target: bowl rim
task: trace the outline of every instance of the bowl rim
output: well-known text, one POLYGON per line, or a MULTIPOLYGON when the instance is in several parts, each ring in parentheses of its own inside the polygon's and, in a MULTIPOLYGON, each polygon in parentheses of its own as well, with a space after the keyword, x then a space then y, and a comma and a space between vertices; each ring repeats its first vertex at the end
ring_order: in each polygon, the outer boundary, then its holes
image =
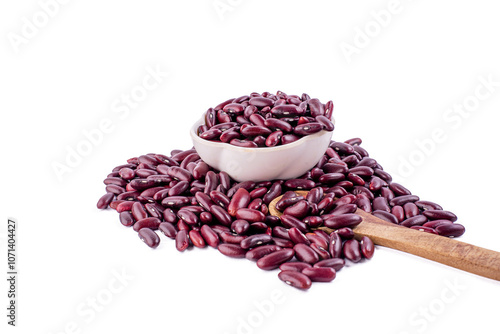
POLYGON ((283 145, 279 145, 272 147, 244 147, 228 144, 230 143, 212 141, 201 138, 196 133, 197 128, 201 125, 206 123, 204 117, 202 117, 196 121, 191 128, 190 133, 192 139, 213 147, 224 147, 229 148, 233 150, 242 152, 253 151, 259 151, 264 152, 286 150, 294 148, 303 144, 308 141, 324 135, 328 133, 333 134, 334 130, 330 131, 322 130, 316 133, 309 135, 304 136, 301 138, 291 143, 283 145))

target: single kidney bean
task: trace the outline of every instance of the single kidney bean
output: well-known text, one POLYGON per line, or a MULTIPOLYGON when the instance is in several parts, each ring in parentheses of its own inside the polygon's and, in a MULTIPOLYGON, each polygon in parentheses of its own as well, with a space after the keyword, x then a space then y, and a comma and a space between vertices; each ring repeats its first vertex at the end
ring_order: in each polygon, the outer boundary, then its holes
POLYGON ((405 211, 405 216, 406 218, 410 218, 414 216, 419 215, 419 209, 414 203, 410 202, 403 204, 404 213, 405 211))
POLYGON ((139 231, 138 235, 141 240, 147 245, 152 248, 156 248, 159 244, 160 243, 160 239, 158 235, 151 229, 147 228, 144 228, 139 231))
POLYGON ((135 221, 130 211, 122 211, 124 212, 120 212, 119 217, 121 224, 128 227, 133 225, 135 222, 135 221))
POLYGON ((134 231, 138 231, 143 228, 158 229, 159 226, 161 222, 160 219, 152 217, 148 217, 148 218, 141 219, 136 221, 133 226, 134 231))
POLYGON ((254 97, 249 100, 249 104, 255 106, 259 108, 262 108, 268 106, 273 106, 274 102, 273 100, 268 98, 262 97, 254 97))
POLYGON ((131 201, 136 200, 139 195, 140 197, 140 193, 136 191, 128 191, 118 195, 116 198, 118 200, 122 200, 131 201))
POLYGON ((422 225, 429 220, 424 216, 422 215, 418 215, 406 219, 399 224, 406 227, 410 227, 416 225, 422 225))
POLYGON ((291 197, 286 197, 284 196, 277 202, 275 206, 278 211, 283 212, 284 212, 285 209, 299 202, 304 200, 304 198, 305 197, 296 195, 297 196, 291 197))
POLYGON ((187 181, 181 181, 179 182, 169 189, 168 194, 170 196, 177 196, 182 194, 190 187, 190 183, 187 181))
POLYGON ((342 251, 342 241, 340 236, 336 233, 331 233, 330 236, 329 245, 328 250, 332 258, 337 258, 341 257, 342 251))
POLYGON ((158 228, 163 234, 169 238, 174 239, 175 239, 177 232, 177 230, 173 224, 168 222, 162 222, 158 227, 158 228))
POLYGON ((372 211, 372 207, 371 203, 369 199, 363 196, 359 198, 356 201, 357 206, 362 210, 368 213, 371 213, 372 211))
POLYGON ((383 180, 380 178, 376 176, 373 176, 369 184, 369 189, 373 192, 379 191, 383 186, 387 186, 387 183, 383 180))
POLYGON ((264 245, 256 247, 248 251, 247 252, 245 256, 248 260, 255 261, 256 261, 265 256, 272 253, 282 249, 280 246, 273 244, 269 244, 271 245, 264 245))
POLYGON ((214 191, 217 187, 219 183, 219 181, 216 173, 212 171, 208 171, 205 177, 205 184, 204 193, 208 195, 212 191, 214 191))
POLYGON ((278 268, 282 264, 292 259, 295 253, 293 249, 289 248, 285 248, 287 249, 282 249, 269 254, 264 256, 257 260, 257 266, 261 269, 266 270, 270 270, 278 268))
POLYGON ((187 224, 190 225, 194 225, 198 224, 199 220, 196 214, 190 211, 185 208, 181 208, 177 213, 177 217, 182 220, 187 224))
POLYGON ((344 227, 335 231, 334 233, 336 233, 344 240, 348 240, 353 238, 354 237, 354 233, 352 229, 348 227, 344 227))
POLYGON ((205 193, 201 192, 197 192, 195 195, 195 198, 201 207, 208 211, 210 211, 211 206, 215 205, 215 204, 210 197, 210 196, 205 193))
POLYGON ((388 202, 394 198, 395 196, 393 192, 393 191, 388 188, 381 188, 380 191, 380 195, 385 198, 388 202))
POLYGON ((305 236, 307 238, 308 242, 304 242, 305 244, 314 243, 318 245, 320 247, 324 249, 328 249, 328 246, 329 238, 323 238, 325 237, 318 235, 320 234, 312 233, 306 233, 305 236))
MULTIPOLYGON (((230 226, 232 222, 231 216, 228 213, 228 212, 221 207, 217 205, 213 205, 210 209, 210 212, 216 220, 220 223, 225 226, 230 226)), ((237 218, 240 219, 242 218, 237 218)))
POLYGON ((391 212, 391 208, 389 206, 387 199, 384 197, 375 197, 373 200, 373 210, 380 210, 384 211, 391 212))
POLYGON ((290 238, 288 233, 289 229, 287 229, 281 226, 274 226, 272 230, 272 236, 286 239, 290 240, 290 238))
POLYGON ((430 220, 434 220, 443 219, 449 220, 453 222, 457 220, 457 216, 451 212, 450 211, 438 210, 425 210, 422 214, 430 220))
POLYGON ((343 215, 334 216, 330 217, 325 220, 324 221, 324 225, 330 228, 336 229, 344 227, 353 227, 357 225, 362 222, 362 217, 356 214, 341 214, 343 215))
POLYGON ((226 232, 220 232, 219 235, 221 240, 226 243, 239 244, 246 238, 247 238, 247 236, 237 235, 228 231, 226 232))
POLYGON ((365 166, 361 166, 357 167, 354 167, 349 169, 349 173, 353 173, 359 176, 364 177, 370 177, 374 174, 374 170, 372 168, 365 166))
POLYGON ((230 202, 228 206, 228 211, 229 215, 234 217, 236 215, 236 211, 241 208, 246 208, 250 202, 251 198, 249 192, 244 188, 239 188, 233 196, 230 201, 230 202))
POLYGON ((323 125, 317 122, 311 122, 309 123, 301 124, 296 126, 293 131, 294 134, 304 136, 316 133, 322 130, 323 129, 323 125))
POLYGON ((393 207, 390 212, 396 217, 399 223, 401 223, 404 219, 405 221, 405 214, 404 209, 403 207, 398 205, 393 207))
POLYGON ((249 222, 263 222, 265 218, 265 215, 261 212, 256 210, 244 208, 241 208, 236 211, 236 218, 245 220, 249 222))
POLYGON ((300 139, 300 137, 294 134, 284 134, 281 138, 281 144, 284 145, 294 142, 300 139))
POLYGON ((349 260, 353 262, 358 262, 361 260, 361 256, 360 245, 358 241, 354 239, 352 239, 344 242, 343 249, 343 253, 345 257, 349 260))
POLYGON ((438 225, 447 224, 452 224, 453 222, 449 220, 440 219, 438 220, 432 220, 423 224, 424 227, 429 227, 435 229, 438 225))
POLYGON ((200 248, 204 248, 206 245, 205 241, 199 232, 195 230, 191 230, 190 232, 189 230, 189 238, 194 246, 200 248))
POLYGON ((273 237, 273 240, 274 244, 283 248, 293 248, 294 244, 291 240, 286 239, 277 237, 273 237))
POLYGON ((294 252, 295 250, 295 255, 296 257, 299 261, 308 263, 313 264, 319 261, 320 260, 319 256, 310 246, 303 244, 298 243, 293 248, 294 252))
POLYGON ((107 208, 115 196, 113 193, 106 193, 106 194, 102 196, 99 200, 97 204, 97 208, 99 209, 103 209, 107 208))
MULTIPOLYGON (((356 174, 352 173, 348 173, 347 178, 354 184, 361 186, 365 185, 365 181, 363 178, 356 174)), ((372 190, 371 188, 370 190, 372 190)))
POLYGON ((307 201, 306 200, 302 200, 286 208, 283 212, 284 214, 293 216, 300 219, 300 218, 304 218, 309 212, 309 205, 307 201))
POLYGON ((121 187, 125 187, 127 184, 127 182, 123 179, 119 177, 108 177, 102 182, 106 185, 110 185, 113 184, 121 187))
POLYGON ((372 240, 368 237, 367 236, 363 236, 360 242, 360 248, 361 252, 365 258, 370 259, 373 257, 374 251, 374 244, 372 240))
POLYGON ((309 240, 300 230, 295 227, 293 227, 288 230, 289 239, 295 244, 302 243, 308 245, 310 245, 310 241, 309 240))
POLYGON ((391 223, 398 224, 399 222, 395 215, 394 215, 391 213, 384 211, 378 210, 376 210, 372 212, 372 215, 389 222, 391 223))
POLYGON ((218 205, 224 208, 225 209, 229 206, 230 202, 230 200, 228 196, 217 190, 214 190, 210 192, 210 196, 213 201, 218 205))
POLYGON ((293 128, 291 124, 279 119, 273 118, 268 118, 264 120, 264 125, 269 128, 277 130, 280 130, 284 132, 289 133, 293 130, 293 128))
POLYGON ((246 250, 242 248, 238 245, 237 244, 221 243, 217 247, 220 252, 225 255, 229 257, 238 258, 244 258, 246 253, 246 250))
POLYGON ((343 268, 345 264, 345 260, 341 258, 335 257, 336 258, 331 258, 319 261, 320 262, 315 263, 313 267, 319 268, 323 267, 327 267, 332 268, 336 271, 338 271, 343 268))
POLYGON ((318 116, 316 116, 315 120, 320 124, 321 124, 324 130, 329 131, 333 131, 334 129, 334 125, 327 117, 320 115, 318 116))
POLYGON ((353 154, 354 152, 354 150, 352 146, 348 144, 340 142, 333 142, 330 144, 330 148, 331 147, 340 154, 347 155, 353 154))
POLYGON ((410 228, 413 229, 420 231, 429 233, 434 234, 439 234, 433 228, 424 226, 415 225, 410 227, 410 228))
POLYGON ((163 199, 161 203, 164 206, 168 208, 179 208, 183 206, 188 205, 190 201, 188 197, 184 196, 171 196, 163 199))
POLYGON ((465 228, 463 225, 459 224, 441 224, 443 225, 438 225, 435 229, 435 230, 439 235, 447 237, 458 237, 464 234, 465 232, 465 228))
POLYGON ((137 221, 148 217, 148 216, 143 205, 139 202, 134 202, 133 206, 132 204, 131 212, 135 220, 137 221))
POLYGON ((348 172, 348 168, 347 164, 341 161, 337 161, 339 162, 329 162, 323 165, 322 170, 326 173, 346 173, 348 172))
POLYGON ((292 262, 288 262, 282 263, 279 267, 280 270, 285 271, 294 271, 301 272, 303 269, 308 268, 312 268, 312 265, 308 263, 304 262, 294 261, 292 262))
POLYGON ((318 255, 319 256, 319 260, 327 259, 331 257, 328 251, 323 248, 319 246, 315 243, 311 243, 310 246, 318 255))
POLYGON ((206 225, 202 225, 200 229, 200 233, 203 238, 208 245, 215 248, 218 246, 220 239, 219 241, 219 237, 217 234, 210 226, 206 225))
POLYGON ((177 250, 181 252, 185 250, 189 247, 189 243, 188 232, 185 230, 179 230, 177 233, 175 240, 177 250))
POLYGON ((357 209, 357 205, 355 204, 343 204, 345 205, 337 206, 333 211, 332 209, 331 214, 335 215, 339 215, 346 214, 355 213, 357 209))
POLYGON ((279 279, 286 283, 287 284, 296 288, 304 290, 309 289, 312 283, 309 277, 297 271, 285 270, 286 271, 281 271, 278 275, 279 279))
POLYGON ((314 267, 310 268, 304 268, 301 272, 310 278, 312 282, 329 282, 336 278, 336 272, 333 268, 329 267, 314 267))
POLYGON ((233 221, 231 225, 231 230, 240 235, 242 235, 246 234, 250 227, 250 224, 245 220, 238 219, 238 220, 233 221))
POLYGON ((321 183, 330 184, 334 184, 345 179, 345 175, 341 173, 328 173, 323 175, 319 178, 319 182, 321 183))
POLYGON ((411 192, 403 186, 397 183, 393 182, 389 185, 389 187, 393 192, 396 195, 400 196, 411 195, 411 192))
POLYGON ((321 226, 323 223, 323 219, 319 216, 308 216, 303 219, 303 222, 311 228, 315 228, 321 226))
POLYGON ((315 187, 309 191, 306 197, 306 200, 312 204, 313 203, 319 203, 320 201, 323 197, 323 189, 320 187, 315 187))
MULTIPOLYGON (((365 156, 367 157, 363 157, 360 161, 356 166, 356 167, 360 167, 364 166, 368 167, 373 168, 377 165, 377 161, 375 159, 365 156)), ((374 170, 374 174, 376 171, 377 170, 374 170)))
POLYGON ((273 240, 272 236, 271 236, 267 234, 257 234, 244 238, 240 243, 241 248, 246 249, 254 248, 255 247, 266 244, 271 243, 273 240))
POLYGON ((428 201, 418 201, 414 203, 422 210, 443 210, 443 208, 439 205, 435 203, 428 201))
POLYGON ((402 195, 404 196, 399 196, 392 199, 389 204, 392 206, 400 205, 400 206, 410 202, 415 202, 419 200, 419 197, 415 195, 402 195))
POLYGON ((110 184, 106 186, 106 191, 107 193, 111 193, 117 195, 118 195, 125 192, 125 189, 122 187, 118 186, 114 184, 110 184))
POLYGON ((287 187, 293 189, 298 189, 302 190, 303 189, 307 190, 311 189, 315 186, 315 182, 311 180, 303 179, 289 179, 284 183, 285 187, 287 187))
POLYGON ((282 223, 284 227, 289 228, 295 227, 304 233, 307 233, 308 229, 307 225, 305 223, 298 219, 294 217, 289 215, 283 214, 280 218, 282 223))

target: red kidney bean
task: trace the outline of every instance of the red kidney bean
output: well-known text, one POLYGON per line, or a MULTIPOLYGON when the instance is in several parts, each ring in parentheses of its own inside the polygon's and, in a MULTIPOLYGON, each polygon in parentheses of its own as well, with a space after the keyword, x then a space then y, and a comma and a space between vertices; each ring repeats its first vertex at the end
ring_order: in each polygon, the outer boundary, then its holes
POLYGON ((425 210, 422 214, 430 220, 435 220, 444 219, 449 220, 453 222, 457 220, 457 216, 451 212, 450 211, 438 210, 425 210))
POLYGON ((349 155, 354 153, 354 150, 352 146, 348 144, 340 142, 334 142, 330 144, 330 148, 331 147, 340 154, 349 155))
POLYGON ((192 174, 194 178, 194 179, 198 180, 202 179, 206 175, 209 170, 209 167, 205 162, 201 161, 197 163, 193 170, 192 174))
POLYGON ((178 230, 184 230, 188 232, 190 229, 191 231, 191 229, 190 225, 186 224, 184 221, 180 220, 178 220, 176 226, 178 230))
POLYGON ((359 262, 362 258, 361 254, 360 245, 358 241, 354 239, 352 239, 344 242, 343 249, 343 253, 345 257, 349 260, 353 262, 359 262))
POLYGON ((222 133, 219 138, 221 142, 227 143, 231 143, 234 140, 236 140, 240 139, 240 133, 234 130, 229 130, 222 132, 222 133))
POLYGON ((328 251, 323 248, 319 246, 315 243, 311 243, 310 246, 318 255, 320 260, 327 259, 331 257, 328 251))
POLYGON ((194 225, 198 224, 199 220, 196 214, 184 208, 181 208, 177 213, 177 217, 182 220, 187 224, 190 225, 194 225))
POLYGON ((185 250, 189 247, 189 243, 188 232, 185 230, 179 230, 177 233, 175 240, 175 242, 177 250, 181 252, 185 250))
POLYGON ((376 176, 373 176, 369 184, 369 189, 374 192, 379 191, 383 186, 387 186, 387 184, 385 181, 380 178, 376 176))
POLYGON ((314 267, 310 268, 304 268, 301 272, 310 278, 312 282, 329 282, 335 279, 336 275, 336 271, 333 268, 329 267, 314 267))
POLYGON ((217 234, 210 226, 206 225, 202 225, 200 229, 200 233, 203 238, 208 245, 215 248, 219 245, 219 237, 217 234))
POLYGON ((399 221, 396 216, 391 213, 384 211, 378 210, 376 210, 372 212, 372 215, 391 223, 398 224, 399 222, 399 221))
MULTIPOLYGON (((228 212, 221 207, 217 205, 213 205, 210 209, 210 212, 216 220, 220 223, 225 226, 230 226, 232 222, 231 216, 228 213, 228 212)), ((242 218, 237 218, 240 219, 242 218)))
POLYGON ((304 218, 309 212, 309 206, 306 200, 302 200, 286 208, 283 212, 284 214, 293 216, 300 219, 300 218, 304 218))
POLYGON ((353 173, 348 173, 347 178, 354 184, 361 186, 365 185, 365 180, 358 175, 353 173))
POLYGON ((218 205, 224 208, 224 209, 228 208, 228 207, 230 203, 230 199, 226 195, 219 191, 215 190, 214 190, 210 192, 210 196, 213 201, 218 205))
POLYGON ((345 260, 340 258, 328 258, 330 259, 325 259, 320 261, 316 263, 313 267, 318 268, 331 268, 335 270, 336 271, 338 271, 343 268, 345 264, 345 260))
POLYGON ((253 190, 249 193, 251 199, 262 198, 268 191, 269 190, 265 187, 260 187, 253 190))
POLYGON ((152 230, 148 228, 144 228, 139 231, 138 235, 141 240, 147 245, 152 248, 156 248, 159 244, 160 243, 160 239, 158 235, 152 230))
POLYGON ((175 212, 171 209, 170 208, 166 208, 163 212, 162 214, 163 218, 166 222, 175 223, 177 220, 177 216, 175 212))
POLYGON ((243 127, 240 131, 241 134, 247 137, 253 137, 262 135, 263 136, 267 136, 271 134, 272 132, 270 129, 264 126, 259 126, 255 125, 257 126, 248 126, 244 128, 243 127))
POLYGON ((210 192, 215 190, 217 187, 219 183, 217 176, 214 171, 208 171, 205 177, 205 184, 204 193, 206 194, 210 194, 210 192))
POLYGON ((328 250, 332 258, 338 258, 341 256, 342 252, 342 241, 340 236, 336 233, 331 233, 330 236, 329 245, 328 250))
POLYGON ((292 259, 295 253, 293 249, 289 248, 285 249, 282 249, 269 254, 262 257, 257 261, 257 266, 261 269, 266 270, 270 270, 278 268, 282 264, 292 259))
POLYGON ((209 212, 203 212, 201 213, 200 214, 200 220, 202 224, 211 224, 213 221, 213 217, 211 213, 209 212))
POLYGON ((280 130, 284 132, 289 133, 293 130, 293 128, 291 124, 276 118, 268 118, 264 120, 264 125, 269 128, 277 130, 280 130))
POLYGON ((245 181, 236 184, 227 191, 227 195, 229 198, 233 197, 236 192, 239 188, 243 188, 249 191, 250 191, 254 188, 256 183, 252 181, 245 181))
POLYGON ((428 201, 418 201, 414 203, 422 210, 443 210, 443 208, 439 205, 435 203, 428 201))
POLYGON ((128 191, 118 195, 116 198, 118 200, 122 200, 131 201, 136 200, 139 195, 140 197, 140 193, 135 191, 128 191))
POLYGON ((303 196, 299 196, 295 195, 292 197, 288 197, 284 196, 277 202, 275 206, 277 210, 283 212, 286 208, 299 202, 304 200, 304 198, 303 196))
POLYGON ((353 167, 357 165, 359 162, 359 158, 355 155, 349 155, 349 156, 342 158, 342 162, 343 160, 349 167, 353 167))
POLYGON ((177 230, 173 224, 168 222, 162 222, 158 227, 158 228, 163 234, 169 238, 174 239, 175 239, 177 232, 177 230))
POLYGON ((138 231, 143 228, 148 228, 156 230, 159 226, 161 222, 160 219, 152 217, 147 217, 149 218, 144 218, 136 221, 133 226, 134 231, 138 231))
POLYGON ((348 240, 353 238, 354 237, 354 233, 352 229, 348 227, 343 227, 345 228, 341 228, 335 231, 334 233, 336 233, 344 240, 348 240))
MULTIPOLYGON (((258 198, 256 198, 249 203, 247 207, 249 209, 260 210, 263 204, 263 203, 262 199, 258 198)), ((265 214, 264 211, 263 213, 265 214)))
POLYGON ((208 211, 210 211, 211 206, 215 205, 215 204, 212 200, 209 195, 206 194, 201 192, 197 192, 195 195, 195 197, 197 201, 201 207, 208 211))
POLYGON ((265 142, 265 146, 269 147, 273 147, 279 144, 283 135, 283 132, 279 130, 272 132, 267 138, 265 142))
POLYGON ((266 244, 270 243, 274 240, 273 239, 270 235, 266 234, 257 234, 244 238, 240 243, 241 248, 246 249, 254 248, 255 247, 266 244))
POLYGON ((106 209, 113 199, 115 195, 112 193, 106 193, 106 194, 102 196, 99 200, 97 204, 97 208, 100 209, 106 209))
POLYGON ((295 244, 302 243, 303 243, 307 245, 310 245, 310 241, 309 240, 300 230, 295 227, 293 227, 288 230, 289 239, 295 244))
POLYGON ((309 123, 301 124, 296 126, 293 131, 294 134, 304 136, 316 133, 322 130, 323 129, 323 125, 317 122, 311 122, 309 123))
POLYGON ((321 183, 330 184, 334 184, 345 179, 345 175, 341 173, 328 173, 323 175, 319 178, 319 182, 321 183))
POLYGON ((299 272, 295 271, 285 270, 286 271, 281 271, 278 275, 279 279, 289 285, 299 289, 305 290, 309 289, 312 283, 309 277, 299 272))
POLYGON ((230 202, 228 206, 228 212, 231 216, 235 216, 236 215, 236 211, 241 208, 246 208, 250 202, 251 197, 250 196, 249 192, 245 189, 243 188, 239 188, 233 196, 230 201, 230 202))
POLYGON ((188 205, 190 202, 189 198, 185 196, 171 196, 163 199, 161 203, 164 206, 168 208, 179 208, 183 206, 188 205))
POLYGON ((372 211, 372 207, 371 203, 369 199, 363 196, 359 198, 356 201, 357 206, 362 210, 368 213, 371 213, 372 211))
POLYGON ((365 258, 370 259, 373 257, 374 251, 375 250, 373 241, 368 237, 367 236, 363 236, 360 242, 360 248, 361 252, 365 258))
POLYGON ((283 248, 293 248, 294 244, 291 240, 286 239, 277 237, 273 237, 273 240, 274 244, 283 248))
POLYGON ((435 230, 435 229, 429 227, 423 226, 414 225, 409 228, 414 229, 420 231, 429 233, 434 234, 438 234, 435 230))
POLYGON ((249 222, 260 222, 264 221, 265 217, 265 215, 261 212, 256 210, 244 208, 241 208, 236 211, 236 218, 245 220, 249 222))
POLYGON ((192 177, 191 173, 187 170, 180 167, 174 166, 169 168, 166 174, 177 180, 182 181, 191 181, 192 177))
POLYGON ((313 203, 319 203, 320 201, 323 197, 323 189, 320 187, 315 187, 309 191, 306 197, 306 200, 312 204, 313 203))
POLYGON ((315 118, 318 123, 322 125, 323 129, 327 131, 333 131, 334 129, 334 125, 327 117, 320 115, 315 118))
POLYGON ((289 229, 287 229, 281 226, 274 226, 272 230, 272 236, 286 239, 290 240, 290 238, 288 233, 289 229))
POLYGON ((155 154, 154 156, 157 161, 162 164, 164 164, 168 166, 178 166, 179 164, 179 163, 171 158, 161 154, 155 154))
POLYGON ((143 197, 152 197, 154 200, 154 195, 158 192, 164 190, 166 190, 168 187, 167 188, 163 186, 156 186, 158 187, 153 187, 145 190, 141 192, 140 196, 143 197))
POLYGON ((125 189, 122 187, 118 186, 114 184, 110 184, 106 186, 106 192, 111 193, 117 195, 118 195, 125 192, 125 189))
POLYGON ((220 239, 225 243, 239 244, 246 238, 248 238, 246 236, 238 235, 236 235, 230 232, 221 232, 220 234, 219 232, 220 239))
POLYGON ((390 212, 396 217, 399 223, 401 223, 404 219, 405 221, 405 215, 404 208, 400 206, 394 206, 391 210, 390 212))
POLYGON ((211 110, 211 109, 216 111, 221 110, 223 109, 225 105, 232 103, 234 99, 230 99, 226 101, 219 104, 214 108, 212 109, 213 108, 208 109, 211 110))
POLYGON ((375 197, 373 201, 373 210, 379 210, 384 211, 391 212, 391 208, 389 206, 387 199, 384 197, 375 197))
POLYGON ((429 220, 424 216, 422 215, 417 215, 406 219, 399 224, 406 227, 410 227, 416 225, 422 225, 429 220))
POLYGON ((126 211, 122 211, 124 212, 120 212, 119 217, 121 224, 128 227, 133 225, 135 222, 135 221, 131 213, 132 212, 126 211))
POLYGON ((110 185, 113 184, 121 187, 125 187, 127 184, 127 182, 121 178, 119 177, 108 177, 102 182, 106 185, 110 185))
POLYGON ((401 185, 393 182, 393 183, 390 184, 389 187, 394 193, 396 195, 400 196, 411 195, 411 192, 407 189, 401 185))
POLYGON ((282 263, 279 267, 280 270, 283 271, 294 271, 301 272, 303 269, 308 268, 312 268, 312 265, 308 263, 296 261, 292 261, 294 262, 288 262, 282 263))
POLYGON ((136 176, 142 178, 146 178, 150 176, 158 174, 159 173, 151 169, 142 168, 138 168, 136 171, 136 176))
POLYGON ((136 221, 143 219, 148 217, 148 216, 143 205, 139 202, 135 202, 132 206, 131 211, 132 215, 136 221))
POLYGON ((299 116, 303 114, 304 114, 304 110, 294 105, 280 105, 273 107, 271 110, 272 115, 279 118, 287 117, 292 116, 299 116))
POLYGON ((244 258, 246 253, 246 250, 242 249, 239 245, 235 244, 221 243, 217 247, 220 252, 225 255, 229 257, 238 258, 244 258))
POLYGON ((273 253, 282 249, 280 246, 272 244, 273 245, 264 245, 256 247, 248 251, 247 252, 245 256, 248 260, 255 261, 256 261, 265 256, 269 254, 273 253))
POLYGON ((443 225, 438 225, 435 229, 435 230, 439 235, 447 237, 458 237, 464 234, 465 232, 465 228, 463 225, 459 224, 441 224, 443 225))
POLYGON ((374 174, 374 170, 372 168, 365 166, 360 166, 358 167, 354 167, 349 169, 349 172, 357 175, 363 177, 370 177, 374 174))
POLYGON ((126 201, 120 200, 113 200, 109 203, 109 207, 112 209, 116 210, 118 205, 126 201))
POLYGON ((422 225, 425 227, 429 227, 434 229, 438 226, 444 224, 452 224, 453 222, 449 220, 440 219, 438 220, 434 220, 427 222, 422 225))
POLYGON ((259 108, 262 108, 268 106, 273 106, 274 102, 273 100, 268 98, 262 97, 254 97, 249 100, 249 104, 255 106, 259 108))
POLYGON ((294 134, 284 134, 281 138, 281 144, 284 145, 294 142, 300 139, 300 137, 294 134))
POLYGON ((323 249, 328 249, 328 245, 329 239, 323 237, 315 233, 306 233, 305 236, 307 238, 308 242, 305 242, 305 244, 314 243, 323 249))
POLYGON ((244 109, 245 109, 241 104, 237 103, 229 103, 223 107, 223 111, 233 114, 239 114, 243 113, 244 109))
POLYGON ((285 187, 287 187, 293 189, 304 189, 309 190, 307 189, 312 189, 315 185, 314 181, 305 179, 289 179, 284 183, 285 187))
POLYGON ((380 191, 380 195, 385 198, 388 202, 394 198, 395 196, 393 192, 388 188, 381 188, 380 191))
POLYGON ((319 261, 320 259, 318 254, 309 246, 305 244, 299 244, 296 244, 293 248, 295 252, 295 256, 299 261, 308 263, 313 264, 319 261))
POLYGON ((199 232, 195 230, 191 230, 190 232, 189 230, 189 238, 194 246, 200 248, 204 248, 206 245, 205 241, 199 232))
POLYGON ((238 220, 233 221, 231 225, 231 230, 240 235, 242 235, 246 234, 250 227, 250 224, 245 220, 238 219, 238 220))
POLYGON ((281 183, 277 182, 274 182, 270 187, 268 192, 262 198, 264 203, 268 205, 272 200, 280 195, 282 191, 281 183))
POLYGON ((333 210, 332 209, 331 214, 334 215, 339 215, 346 214, 355 213, 357 209, 357 205, 355 204, 346 204, 338 206, 333 210))
POLYGON ((321 217, 317 216, 308 216, 303 219, 303 222, 311 228, 315 228, 320 226, 323 224, 323 220, 321 217))
POLYGON ((289 228, 291 228, 295 227, 304 233, 307 233, 308 229, 307 225, 305 223, 298 219, 294 217, 289 215, 283 214, 280 218, 282 223, 284 227, 289 228))
POLYGON ((403 205, 409 202, 415 202, 419 200, 419 197, 415 195, 405 195, 397 197, 396 197, 391 200, 389 204, 392 206, 401 205, 403 205))
POLYGON ((362 221, 362 217, 356 214, 341 214, 343 215, 334 216, 330 217, 325 220, 324 221, 324 225, 330 228, 336 229, 344 227, 353 227, 357 225, 362 221))
POLYGON ((410 218, 419 214, 420 213, 418 208, 414 203, 410 202, 403 204, 404 213, 405 211, 405 216, 406 218, 410 218))

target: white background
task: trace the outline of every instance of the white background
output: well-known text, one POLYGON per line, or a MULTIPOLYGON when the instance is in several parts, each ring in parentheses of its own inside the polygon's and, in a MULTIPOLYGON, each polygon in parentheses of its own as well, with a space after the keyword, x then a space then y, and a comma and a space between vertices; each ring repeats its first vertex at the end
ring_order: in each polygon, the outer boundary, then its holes
POLYGON ((1 267, 6 275, 6 224, 8 216, 18 220, 18 327, 6 326, 7 287, 5 278, 0 285, 2 326, 10 333, 279 333, 332 332, 408 334, 421 333, 498 333, 500 283, 379 246, 372 260, 341 269, 333 283, 315 284, 306 293, 287 286, 277 279, 277 271, 263 272, 249 261, 230 259, 211 249, 177 252, 173 241, 164 238, 156 251, 146 247, 133 231, 122 226, 115 211, 97 211, 95 204, 104 191, 103 180, 113 167, 134 156, 151 152, 168 154, 174 148, 190 148, 189 127, 208 108, 228 98, 263 91, 307 94, 335 104, 335 141, 361 136, 365 149, 401 183, 423 199, 435 201, 457 214, 468 230, 459 240, 499 251, 500 222, 495 212, 500 200, 498 170, 500 87, 500 59, 498 7, 493 1, 270 1, 258 0, 152 1, 20 1, 3 1, 0 7, 1 184, 1 267), (139 90, 150 69, 169 73, 129 111, 116 111, 124 95, 139 90), (53 164, 65 164, 70 151, 86 145, 85 132, 91 133, 108 119, 108 132, 97 138, 83 157, 59 178, 53 164), (465 110, 464 117, 449 109, 456 105, 465 110), (441 133, 439 142, 429 142, 436 131, 441 133), (357 53, 342 53, 347 44, 357 53), (94 298, 98 304, 95 311, 90 304, 94 298))

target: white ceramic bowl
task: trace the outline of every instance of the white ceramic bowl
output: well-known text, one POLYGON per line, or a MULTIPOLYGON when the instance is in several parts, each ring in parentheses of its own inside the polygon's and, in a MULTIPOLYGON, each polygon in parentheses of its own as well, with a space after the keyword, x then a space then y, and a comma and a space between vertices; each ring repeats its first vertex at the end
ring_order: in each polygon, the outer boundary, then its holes
POLYGON ((264 181, 276 179, 288 179, 300 177, 314 166, 325 152, 330 142, 333 131, 328 132, 324 130, 314 134, 306 136, 289 144, 272 147, 246 148, 220 142, 214 142, 200 138, 197 134, 197 128, 205 122, 203 117, 193 125, 190 132, 195 149, 200 156, 207 164, 216 169, 228 173, 235 181, 264 181))

